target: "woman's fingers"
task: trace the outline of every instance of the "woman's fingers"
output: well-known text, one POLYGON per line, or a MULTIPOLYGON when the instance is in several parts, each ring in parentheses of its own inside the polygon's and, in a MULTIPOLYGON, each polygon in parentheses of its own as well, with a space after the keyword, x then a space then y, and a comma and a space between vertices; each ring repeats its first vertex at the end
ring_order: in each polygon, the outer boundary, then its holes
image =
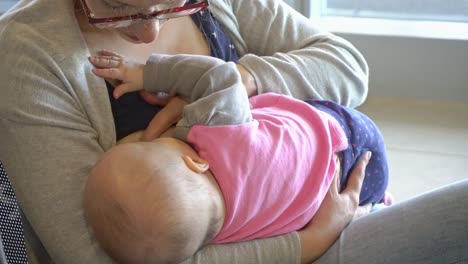
POLYGON ((358 195, 358 197, 365 177, 365 170, 371 156, 371 152, 367 150, 367 152, 363 154, 360 158, 358 162, 352 171, 347 183, 347 185, 343 193, 354 193, 358 195))
POLYGON ((337 194, 339 194, 341 189, 341 183, 340 185, 342 173, 341 163, 337 155, 335 153, 334 157, 336 166, 335 173, 335 174, 332 181, 330 189, 333 187, 332 191, 337 194))

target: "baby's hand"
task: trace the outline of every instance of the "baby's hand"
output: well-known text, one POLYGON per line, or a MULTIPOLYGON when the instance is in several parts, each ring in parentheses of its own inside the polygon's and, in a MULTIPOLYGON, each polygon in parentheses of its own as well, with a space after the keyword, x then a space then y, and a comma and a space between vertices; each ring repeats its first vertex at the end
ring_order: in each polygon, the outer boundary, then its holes
POLYGON ((149 124, 145 130, 141 138, 142 141, 149 141, 153 140, 157 138, 162 134, 169 128, 178 122, 182 117, 184 108, 188 103, 184 100, 177 96, 169 98, 170 99, 163 109, 158 112, 149 124))
POLYGON ((102 50, 96 55, 89 57, 90 62, 96 67, 93 71, 93 73, 100 77, 118 80, 120 82, 115 88, 113 92, 114 99, 117 99, 126 93, 136 91, 143 90, 143 80, 144 64, 140 64, 132 61, 126 60, 121 56, 110 51, 102 50))

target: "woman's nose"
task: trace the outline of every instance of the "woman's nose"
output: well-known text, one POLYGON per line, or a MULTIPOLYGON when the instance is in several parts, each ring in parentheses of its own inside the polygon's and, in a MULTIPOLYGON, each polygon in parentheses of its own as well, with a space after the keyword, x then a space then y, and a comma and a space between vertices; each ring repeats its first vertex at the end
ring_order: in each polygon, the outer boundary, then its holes
POLYGON ((144 20, 139 23, 134 25, 134 31, 135 37, 137 37, 141 42, 146 43, 150 43, 154 41, 157 37, 159 33, 160 28, 159 21, 155 19, 151 19, 147 20, 144 20))

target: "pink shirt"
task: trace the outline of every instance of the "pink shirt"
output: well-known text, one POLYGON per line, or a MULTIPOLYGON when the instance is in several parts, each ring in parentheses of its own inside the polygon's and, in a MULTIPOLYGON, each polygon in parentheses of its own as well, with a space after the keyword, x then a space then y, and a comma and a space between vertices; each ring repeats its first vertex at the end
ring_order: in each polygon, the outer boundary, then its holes
POLYGON ((346 137, 342 129, 334 118, 302 101, 289 97, 268 93, 251 98, 253 121, 242 125, 214 126, 194 125, 190 131, 187 138, 201 156, 209 162, 211 171, 217 180, 224 196, 226 211, 224 224, 213 243, 225 243, 274 236, 301 229, 311 220, 326 195, 335 171, 334 153, 343 150, 347 147, 346 137))

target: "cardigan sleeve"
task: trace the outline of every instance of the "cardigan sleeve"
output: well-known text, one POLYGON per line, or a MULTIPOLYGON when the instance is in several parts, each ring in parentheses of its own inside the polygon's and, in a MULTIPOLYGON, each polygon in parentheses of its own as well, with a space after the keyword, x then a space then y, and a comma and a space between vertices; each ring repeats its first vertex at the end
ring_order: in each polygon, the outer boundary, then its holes
MULTIPOLYGON (((8 173, 24 215, 33 231, 29 235, 37 235, 47 252, 36 252, 32 254, 50 257, 54 263, 112 263, 111 259, 102 251, 86 225, 81 200, 81 190, 91 168, 101 155, 115 143, 114 131, 109 104, 91 104, 100 98, 108 98, 104 89, 94 89, 86 90, 66 74, 59 65, 70 62, 77 63, 72 55, 62 62, 59 51, 57 55, 44 47, 60 50, 59 45, 41 36, 41 32, 21 23, 11 22, 10 26, 0 29, 0 45, 4 51, 0 65, 0 77, 2 81, 0 92, 0 157, 8 173), (102 137, 98 131, 107 135, 102 137), (101 117, 94 113, 102 113, 101 117)), ((83 68, 74 72, 79 80, 86 82, 83 73, 91 70, 91 65, 82 63, 83 68)), ((80 55, 79 50, 74 51, 80 55)))
POLYGON ((367 96, 369 71, 367 63, 361 53, 348 41, 319 28, 281 0, 223 0, 214 3, 212 8, 218 20, 225 28, 230 35, 241 57, 238 62, 252 74, 257 84, 258 93, 274 92, 289 95, 299 99, 325 99, 334 101, 347 106, 355 107, 361 104, 367 96))
POLYGON ((229 264, 248 263, 256 263, 261 264, 265 263, 272 264, 299 264, 301 260, 301 246, 299 236, 297 232, 292 232, 292 233, 275 237, 235 243, 209 245, 202 250, 196 253, 194 257, 184 262, 183 264, 192 264, 215 263, 229 264))

